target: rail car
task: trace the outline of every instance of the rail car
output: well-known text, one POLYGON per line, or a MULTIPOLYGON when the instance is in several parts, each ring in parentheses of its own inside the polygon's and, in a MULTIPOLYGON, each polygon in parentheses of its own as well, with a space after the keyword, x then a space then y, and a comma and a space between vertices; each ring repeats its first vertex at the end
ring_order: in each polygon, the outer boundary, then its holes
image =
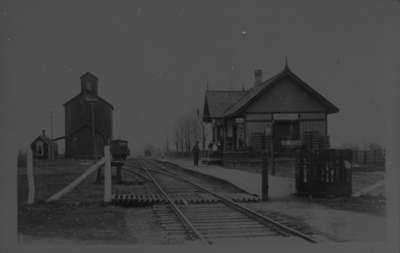
POLYGON ((115 160, 126 160, 126 158, 130 155, 130 151, 128 145, 128 141, 120 139, 116 139, 118 140, 113 140, 111 143, 111 153, 114 161, 115 160))

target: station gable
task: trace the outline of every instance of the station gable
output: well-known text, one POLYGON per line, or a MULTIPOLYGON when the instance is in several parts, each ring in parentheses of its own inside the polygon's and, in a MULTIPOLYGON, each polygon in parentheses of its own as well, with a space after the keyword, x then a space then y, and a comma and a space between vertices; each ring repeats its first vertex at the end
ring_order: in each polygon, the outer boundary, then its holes
POLYGON ((308 92, 303 89, 295 83, 296 81, 289 77, 284 78, 279 80, 270 89, 261 92, 257 98, 247 107, 246 112, 326 112, 326 107, 322 103, 308 92))
POLYGON ((234 117, 246 111, 263 112, 324 112, 328 114, 337 113, 339 109, 298 77, 286 65, 283 71, 269 79, 255 86, 239 99, 240 100, 224 112, 224 117, 234 117))

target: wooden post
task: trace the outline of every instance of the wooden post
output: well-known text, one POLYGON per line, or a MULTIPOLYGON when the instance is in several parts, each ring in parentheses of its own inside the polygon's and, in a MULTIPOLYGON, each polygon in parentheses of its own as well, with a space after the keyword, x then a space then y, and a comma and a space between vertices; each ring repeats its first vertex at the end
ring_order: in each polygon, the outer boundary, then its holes
POLYGON ((267 201, 268 199, 268 186, 269 188, 268 181, 268 177, 269 179, 268 172, 268 157, 266 152, 263 152, 262 157, 262 178, 262 183, 261 187, 262 187, 261 191, 262 195, 262 201, 267 201))
POLYGON ((271 174, 274 175, 275 175, 275 166, 274 151, 274 140, 272 135, 271 137, 271 143, 270 158, 271 174))
POLYGON ((27 170, 28 188, 28 199, 27 203, 29 204, 33 204, 34 203, 35 193, 34 174, 33 169, 33 156, 31 148, 29 146, 27 153, 27 170))
POLYGON ((95 184, 96 182, 96 184, 100 184, 101 182, 101 177, 102 167, 101 166, 97 169, 96 178, 95 184))
POLYGON ((122 162, 120 163, 118 163, 116 167, 117 167, 117 180, 118 184, 121 184, 122 182, 122 162))
POLYGON ((104 202, 109 203, 107 202, 111 202, 111 161, 110 148, 109 146, 105 146, 104 149, 104 156, 105 160, 104 169, 104 202))
POLYGON ((273 119, 271 123, 270 136, 271 141, 270 150, 270 161, 271 171, 271 175, 275 175, 275 169, 274 148, 274 121, 273 119))

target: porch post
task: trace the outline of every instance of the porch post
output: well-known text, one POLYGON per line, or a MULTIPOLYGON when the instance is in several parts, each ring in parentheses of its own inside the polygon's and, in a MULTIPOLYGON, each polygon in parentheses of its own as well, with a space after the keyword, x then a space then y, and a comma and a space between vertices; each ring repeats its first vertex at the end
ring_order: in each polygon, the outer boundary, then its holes
POLYGON ((269 177, 268 172, 268 157, 266 152, 263 152, 262 155, 262 175, 261 173, 262 178, 262 182, 261 187, 262 187, 261 192, 262 196, 262 201, 267 201, 268 199, 268 190, 269 186, 268 181, 269 177))

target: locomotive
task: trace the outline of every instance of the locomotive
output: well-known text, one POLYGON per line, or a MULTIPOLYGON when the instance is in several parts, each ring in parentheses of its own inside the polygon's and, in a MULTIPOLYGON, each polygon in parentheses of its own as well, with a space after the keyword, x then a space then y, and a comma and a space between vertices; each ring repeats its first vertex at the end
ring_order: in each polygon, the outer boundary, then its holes
POLYGON ((120 139, 116 139, 118 140, 112 140, 111 145, 111 155, 112 153, 113 160, 126 160, 126 158, 130 155, 130 151, 128 145, 128 141, 120 139))

